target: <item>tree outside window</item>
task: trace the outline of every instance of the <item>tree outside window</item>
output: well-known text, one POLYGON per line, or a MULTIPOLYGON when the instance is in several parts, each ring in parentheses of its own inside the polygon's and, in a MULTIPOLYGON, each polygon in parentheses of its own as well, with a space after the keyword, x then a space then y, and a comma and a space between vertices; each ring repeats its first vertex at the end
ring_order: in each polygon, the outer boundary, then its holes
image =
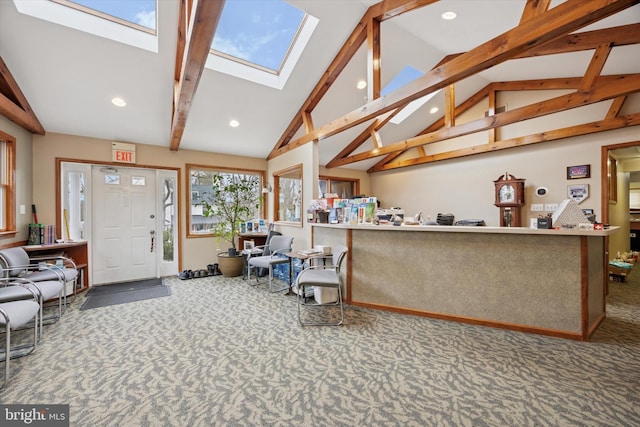
MULTIPOLYGON (((218 216, 205 216, 205 204, 215 206, 215 196, 212 189, 215 179, 221 179, 228 183, 237 182, 242 182, 246 185, 250 186, 255 193, 257 198, 260 199, 264 173, 260 171, 248 170, 232 170, 221 168, 213 168, 209 169, 203 166, 198 166, 192 165, 188 167, 190 179, 190 187, 188 192, 190 211, 188 228, 190 236, 210 236, 214 234, 219 220, 218 216)), ((254 219, 264 218, 263 206, 251 210, 247 217, 254 219)))

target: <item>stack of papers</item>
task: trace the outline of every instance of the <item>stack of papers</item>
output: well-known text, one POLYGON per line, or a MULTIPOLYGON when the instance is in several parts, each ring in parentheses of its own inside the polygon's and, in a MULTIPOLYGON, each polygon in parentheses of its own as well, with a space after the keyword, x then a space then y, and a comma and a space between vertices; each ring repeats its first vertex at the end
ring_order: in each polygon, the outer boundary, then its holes
POLYGON ((301 250, 297 252, 302 255, 309 255, 318 254, 322 253, 322 251, 317 249, 308 249, 306 250, 301 250))

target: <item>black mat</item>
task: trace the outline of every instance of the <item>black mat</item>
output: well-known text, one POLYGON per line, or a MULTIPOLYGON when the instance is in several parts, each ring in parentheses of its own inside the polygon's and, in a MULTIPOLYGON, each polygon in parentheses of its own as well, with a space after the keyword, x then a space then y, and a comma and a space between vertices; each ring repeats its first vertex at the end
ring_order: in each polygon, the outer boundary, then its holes
POLYGON ((158 278, 151 279, 97 286, 91 289, 87 294, 87 299, 79 310, 84 310, 150 299, 172 295, 169 288, 163 285, 162 279, 158 278))

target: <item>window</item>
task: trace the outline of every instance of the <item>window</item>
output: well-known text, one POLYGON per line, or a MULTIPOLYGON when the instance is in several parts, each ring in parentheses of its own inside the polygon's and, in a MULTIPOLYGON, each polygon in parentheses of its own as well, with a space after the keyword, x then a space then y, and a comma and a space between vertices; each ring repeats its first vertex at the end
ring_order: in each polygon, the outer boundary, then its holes
POLYGON ((16 10, 20 13, 80 31, 157 53, 158 51, 157 22, 156 18, 157 6, 156 0, 126 0, 116 1, 94 0, 44 0, 40 1, 26 0, 13 0, 16 10))
POLYGON ((163 232, 163 262, 175 262, 175 240, 177 219, 175 214, 176 212, 175 189, 176 185, 174 177, 163 177, 162 182, 163 232))
MULTIPOLYGON (((257 199, 261 201, 262 193, 261 194, 264 178, 264 172, 253 170, 244 170, 230 169, 192 165, 187 165, 190 179, 188 195, 189 199, 190 215, 188 215, 188 237, 203 236, 211 236, 218 220, 214 217, 209 217, 205 216, 205 210, 202 201, 206 201, 215 206, 215 200, 211 199, 214 176, 221 175, 227 180, 243 180, 249 183, 254 189, 257 199)), ((254 219, 264 218, 264 205, 262 204, 260 208, 255 210, 250 217, 254 219)))
POLYGON ((227 0, 219 21, 206 64, 207 68, 274 88, 282 89, 317 25, 319 20, 282 0, 227 0))
POLYGON ((275 195, 274 193, 275 205, 276 221, 296 223, 302 224, 302 166, 301 164, 274 173, 274 181, 275 195))
POLYGON ((16 230, 15 219, 15 138, 0 131, 0 233, 15 234, 16 230))
POLYGON ((83 12, 143 31, 155 33, 156 25, 156 0, 138 0, 116 1, 92 0, 51 0, 57 3, 76 9, 83 12))
POLYGON ((337 194, 339 198, 347 199, 352 198, 357 195, 359 195, 359 179, 355 179, 338 177, 320 176, 319 179, 319 194, 321 197, 326 193, 330 193, 337 194))

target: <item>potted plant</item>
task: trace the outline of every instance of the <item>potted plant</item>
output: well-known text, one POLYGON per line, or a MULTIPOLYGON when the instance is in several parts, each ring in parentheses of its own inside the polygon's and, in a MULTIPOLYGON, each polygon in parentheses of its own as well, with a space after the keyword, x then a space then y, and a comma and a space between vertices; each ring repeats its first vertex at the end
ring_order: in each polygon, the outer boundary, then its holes
POLYGON ((241 253, 237 250, 236 241, 242 223, 259 216, 259 209, 261 201, 260 191, 261 185, 259 176, 253 175, 221 172, 213 174, 211 190, 205 194, 201 202, 203 209, 204 216, 214 218, 213 230, 219 241, 227 241, 230 245, 228 252, 219 252, 217 256, 219 268, 224 276, 231 277, 240 275, 244 266, 244 259, 241 253))

